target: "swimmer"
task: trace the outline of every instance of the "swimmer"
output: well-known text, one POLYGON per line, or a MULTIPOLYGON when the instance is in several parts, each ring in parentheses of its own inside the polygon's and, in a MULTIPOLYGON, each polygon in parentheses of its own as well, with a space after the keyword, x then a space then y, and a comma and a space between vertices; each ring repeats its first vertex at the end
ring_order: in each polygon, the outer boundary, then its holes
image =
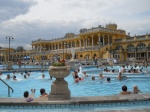
POLYGON ((26 75, 24 75, 24 79, 27 79, 26 75))
POLYGON ((131 93, 135 94, 139 94, 137 93, 142 92, 137 88, 139 87, 135 85, 134 87, 133 85, 133 92, 131 93))
POLYGON ((45 78, 45 76, 46 75, 42 74, 42 78, 45 78))
POLYGON ((16 76, 13 76, 13 80, 16 81, 17 81, 16 76))
POLYGON ((125 78, 126 80, 127 77, 126 76, 122 76, 122 75, 121 71, 117 77, 118 80, 121 80, 125 78))
POLYGON ((125 85, 123 86, 122 87, 122 92, 119 93, 122 95, 130 94, 132 93, 127 91, 127 86, 125 85))
POLYGON ((85 71, 84 73, 83 71, 84 77, 88 77, 88 76, 85 71))
POLYGON ((109 76, 107 79, 107 82, 110 82, 111 80, 111 78, 109 76))
POLYGON ((100 79, 103 79, 105 77, 101 74, 99 74, 100 79))
POLYGON ((43 87, 42 89, 41 87, 40 92, 41 94, 40 98, 44 98, 49 96, 48 95, 43 87))
POLYGON ((6 79, 9 80, 10 78, 10 74, 7 74, 7 75, 6 79))
POLYGON ((92 80, 95 80, 95 78, 96 77, 92 76, 92 80))
POLYGON ((0 72, 0 76, 2 76, 2 72, 0 72))

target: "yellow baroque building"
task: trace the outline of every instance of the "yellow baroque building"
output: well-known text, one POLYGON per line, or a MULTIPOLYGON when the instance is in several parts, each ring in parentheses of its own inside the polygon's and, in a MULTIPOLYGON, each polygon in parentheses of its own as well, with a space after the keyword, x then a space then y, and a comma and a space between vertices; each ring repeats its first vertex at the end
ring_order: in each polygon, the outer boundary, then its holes
POLYGON ((113 55, 112 52, 116 45, 116 40, 125 38, 126 37, 126 33, 124 30, 118 29, 117 28, 117 24, 108 24, 104 27, 100 26, 96 27, 93 27, 89 29, 86 28, 80 29, 80 33, 76 35, 77 34, 72 33, 68 33, 63 37, 55 39, 49 40, 44 40, 40 39, 33 41, 32 42, 32 46, 33 50, 37 52, 34 56, 35 59, 40 60, 51 59, 55 57, 58 57, 62 59, 71 59, 72 57, 72 55, 71 50, 73 49, 75 53, 74 59, 83 59, 102 58, 110 58, 114 57, 121 58, 121 56, 118 56, 118 53, 116 57, 114 53, 113 55))
POLYGON ((12 48, 10 48, 10 58, 9 55, 9 50, 8 48, 4 48, 0 49, 0 60, 6 62, 10 59, 10 61, 12 61, 16 62, 19 60, 23 60, 25 56, 30 56, 30 61, 31 59, 40 60, 48 60, 57 58, 66 59, 71 59, 72 57, 72 51, 73 49, 75 54, 74 59, 84 60, 82 59, 90 59, 101 58, 105 59, 110 58, 114 58, 120 61, 125 61, 129 59, 136 59, 137 61, 141 61, 145 60, 146 61, 150 61, 150 36, 149 34, 131 37, 128 35, 126 35, 126 31, 118 29, 116 24, 108 24, 104 27, 100 26, 96 27, 93 27, 89 29, 86 28, 80 29, 80 34, 68 33, 63 37, 55 39, 47 40, 37 39, 39 40, 32 41, 32 50, 16 51, 12 48))
POLYGON ((7 63, 5 62, 10 61, 17 62, 19 60, 23 61, 24 59, 25 61, 24 57, 29 56, 31 56, 30 60, 31 59, 33 58, 33 53, 35 53, 31 50, 16 51, 15 49, 11 48, 10 47, 10 51, 9 53, 9 48, 1 48, 0 51, 0 62, 2 62, 7 63))
POLYGON ((64 59, 71 59, 72 57, 72 50, 74 50, 74 59, 81 59, 79 60, 86 59, 90 59, 101 58, 105 59, 110 58, 114 58, 120 61, 125 61, 130 58, 134 58, 137 60, 149 60, 150 52, 150 35, 143 35, 139 36, 131 37, 128 35, 126 35, 126 31, 121 29, 117 29, 117 24, 108 24, 104 27, 101 26, 101 25, 97 27, 93 27, 89 29, 86 28, 80 29, 79 34, 69 33, 65 33, 67 34, 63 37, 55 39, 47 40, 40 39, 33 41, 32 42, 32 50, 37 53, 34 54, 34 59, 39 60, 48 60, 57 58, 64 59))

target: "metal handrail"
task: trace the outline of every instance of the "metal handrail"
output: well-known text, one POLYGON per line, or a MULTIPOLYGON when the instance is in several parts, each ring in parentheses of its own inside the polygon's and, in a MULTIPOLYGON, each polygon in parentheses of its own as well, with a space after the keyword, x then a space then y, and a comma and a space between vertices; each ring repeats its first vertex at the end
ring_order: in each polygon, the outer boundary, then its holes
POLYGON ((10 90, 11 88, 12 92, 14 92, 13 88, 8 85, 5 81, 0 78, 0 79, 8 88, 8 97, 10 97, 10 90))

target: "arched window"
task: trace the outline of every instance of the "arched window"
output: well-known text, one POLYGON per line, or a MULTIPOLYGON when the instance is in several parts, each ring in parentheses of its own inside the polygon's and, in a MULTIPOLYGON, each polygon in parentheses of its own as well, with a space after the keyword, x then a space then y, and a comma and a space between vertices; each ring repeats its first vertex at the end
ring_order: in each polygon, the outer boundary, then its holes
POLYGON ((137 46, 137 48, 146 48, 146 45, 143 43, 139 43, 137 46))
POLYGON ((137 51, 142 51, 146 50, 146 45, 143 43, 139 43, 137 46, 137 51))
POLYGON ((128 50, 126 51, 134 51, 134 45, 133 44, 129 44, 126 49, 128 50))
POLYGON ((114 48, 117 50, 118 50, 122 47, 119 45, 118 45, 114 48))

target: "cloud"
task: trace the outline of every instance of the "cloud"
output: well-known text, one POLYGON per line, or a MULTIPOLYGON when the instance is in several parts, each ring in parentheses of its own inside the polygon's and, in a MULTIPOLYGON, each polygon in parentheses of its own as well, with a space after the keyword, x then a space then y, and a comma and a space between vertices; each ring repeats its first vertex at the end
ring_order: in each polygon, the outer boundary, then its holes
POLYGON ((0 18, 0 22, 15 18, 16 16, 26 14, 29 10, 30 7, 34 5, 35 5, 36 2, 31 1, 29 2, 30 1, 20 0, 0 0, 0 13, 1 17, 0 18))
POLYGON ((54 23, 52 22, 46 23, 42 21, 38 20, 37 20, 33 22, 22 21, 24 22, 7 22, 0 25, 4 26, 6 27, 0 28, 0 36, 4 38, 0 38, 0 39, 3 44, 2 43, 1 47, 9 43, 5 40, 6 35, 15 37, 13 42, 11 42, 11 46, 17 48, 19 46, 25 46, 27 50, 28 49, 31 49, 30 43, 31 45, 32 41, 39 39, 50 39, 63 37, 67 32, 78 33, 79 29, 79 28, 78 24, 80 23, 79 21, 75 22, 66 22, 64 21, 65 24, 61 24, 62 21, 59 21, 54 23), (10 32, 5 32, 5 31, 9 31, 10 32))
POLYGON ((4 40, 7 35, 15 37, 15 40, 11 44, 14 48, 21 45, 25 47, 26 49, 30 49, 32 41, 40 38, 43 39, 51 39, 61 37, 70 32, 78 34, 81 28, 87 28, 96 27, 100 25, 104 26, 109 23, 117 23, 119 29, 125 30, 132 35, 137 35, 149 33, 150 29, 150 10, 149 6, 150 2, 149 0, 131 0, 133 1, 127 0, 99 0, 60 0, 6 0, 2 0, 0 4, 0 14, 4 16, 0 18, 0 32, 0 41, 4 44, 0 44, 0 46, 5 46, 9 43, 4 40))

